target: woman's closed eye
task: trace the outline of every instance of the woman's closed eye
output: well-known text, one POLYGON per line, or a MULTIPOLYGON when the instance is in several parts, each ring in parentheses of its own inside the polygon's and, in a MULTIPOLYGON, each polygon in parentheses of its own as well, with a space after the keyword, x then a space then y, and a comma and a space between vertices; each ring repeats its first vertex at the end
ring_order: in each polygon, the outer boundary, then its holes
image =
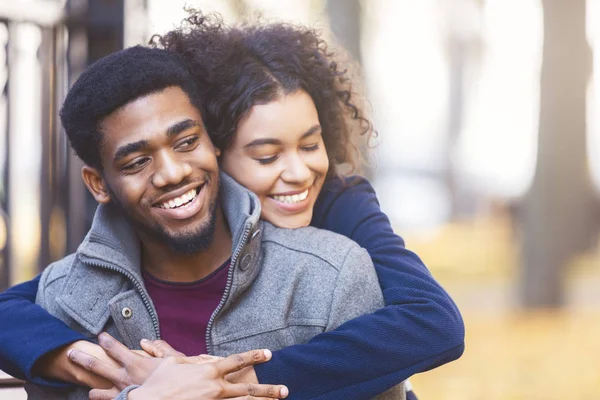
POLYGON ((319 149, 319 144, 318 142, 316 143, 311 145, 303 146, 301 148, 302 150, 307 151, 315 151, 319 149))

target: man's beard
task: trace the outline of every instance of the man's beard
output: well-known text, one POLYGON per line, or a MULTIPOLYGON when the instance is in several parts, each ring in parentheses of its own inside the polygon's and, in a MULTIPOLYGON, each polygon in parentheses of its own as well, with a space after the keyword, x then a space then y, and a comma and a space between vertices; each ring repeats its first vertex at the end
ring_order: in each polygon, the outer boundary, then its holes
POLYGON ((158 241, 165 244, 171 250, 182 255, 193 255, 205 250, 212 244, 216 227, 217 209, 217 203, 219 196, 219 192, 209 205, 208 213, 208 221, 199 226, 192 232, 188 232, 177 235, 169 234, 157 221, 153 224, 133 218, 128 207, 121 203, 118 197, 110 187, 107 188, 111 199, 111 204, 118 209, 121 213, 134 227, 137 231, 151 236, 158 241))

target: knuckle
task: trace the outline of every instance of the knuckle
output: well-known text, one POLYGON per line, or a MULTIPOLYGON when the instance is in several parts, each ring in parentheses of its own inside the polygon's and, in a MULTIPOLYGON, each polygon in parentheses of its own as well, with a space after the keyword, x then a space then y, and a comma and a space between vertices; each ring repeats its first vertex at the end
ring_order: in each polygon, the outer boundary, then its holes
POLYGON ((92 357, 91 357, 87 359, 84 364, 84 368, 89 371, 93 371, 96 369, 97 365, 96 359, 92 357))
POLYGON ((208 373, 212 376, 216 376, 219 374, 219 370, 217 366, 212 363, 206 363, 201 365, 205 368, 206 368, 208 373))
POLYGON ((213 384, 213 391, 215 394, 215 396, 220 398, 225 396, 226 390, 226 389, 223 383, 213 384))
POLYGON ((129 379, 129 375, 126 373, 121 373, 118 377, 116 382, 115 383, 116 386, 120 388, 124 388, 132 384, 131 379, 129 379))
POLYGON ((101 343, 103 348, 107 349, 111 349, 113 348, 115 343, 114 339, 111 338, 107 336, 104 336, 102 339, 101 343))
POLYGON ((240 369, 244 368, 245 364, 245 362, 243 358, 240 354, 236 354, 232 356, 237 365, 238 369, 240 369))
POLYGON ((248 383, 246 386, 247 391, 248 395, 253 396, 257 395, 256 394, 256 388, 252 383, 248 383))
POLYGON ((263 352, 258 350, 254 350, 253 352, 252 350, 252 359, 256 361, 260 361, 261 360, 264 353, 263 352))
POLYGON ((269 397, 274 397, 275 393, 275 387, 271 385, 267 386, 267 390, 266 390, 268 398, 269 397))

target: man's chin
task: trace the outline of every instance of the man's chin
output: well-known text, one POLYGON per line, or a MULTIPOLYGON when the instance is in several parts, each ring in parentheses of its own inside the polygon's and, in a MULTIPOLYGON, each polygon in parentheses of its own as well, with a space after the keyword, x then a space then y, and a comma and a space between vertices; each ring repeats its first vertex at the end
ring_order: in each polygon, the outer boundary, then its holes
POLYGON ((214 239, 214 234, 207 235, 201 234, 202 235, 184 236, 164 238, 164 242, 172 252, 182 255, 192 255, 200 253, 210 247, 214 239))
POLYGON ((216 211, 211 209, 210 218, 206 221, 199 222, 197 226, 193 228, 188 226, 184 228, 175 229, 157 225, 153 231, 155 236, 160 242, 165 244, 173 252, 183 255, 191 255, 196 254, 205 250, 211 246, 213 242, 216 225, 216 211))

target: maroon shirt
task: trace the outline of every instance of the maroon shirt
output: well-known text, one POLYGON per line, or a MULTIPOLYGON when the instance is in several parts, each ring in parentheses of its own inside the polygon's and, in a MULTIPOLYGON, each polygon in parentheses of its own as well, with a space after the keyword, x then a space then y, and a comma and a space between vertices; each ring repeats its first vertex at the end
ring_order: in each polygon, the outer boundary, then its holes
POLYGON ((208 321, 221 300, 226 286, 230 260, 227 260, 224 264, 208 276, 199 281, 188 283, 174 283, 161 280, 144 271, 143 276, 147 290, 153 302, 158 315, 161 337, 174 348, 189 356, 207 353, 206 340, 206 333, 208 321))

